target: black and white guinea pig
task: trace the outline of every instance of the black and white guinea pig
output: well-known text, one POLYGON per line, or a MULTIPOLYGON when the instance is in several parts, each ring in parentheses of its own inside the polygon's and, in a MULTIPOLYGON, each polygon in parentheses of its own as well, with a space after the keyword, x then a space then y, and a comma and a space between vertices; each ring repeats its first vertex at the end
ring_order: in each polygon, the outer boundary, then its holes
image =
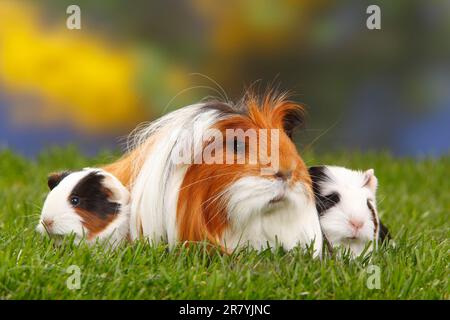
POLYGON ((376 193, 378 182, 373 169, 365 171, 357 171, 335 166, 317 166, 309 168, 309 172, 313 181, 313 190, 315 195, 316 207, 318 212, 323 233, 326 238, 333 247, 342 246, 350 251, 353 256, 360 255, 369 241, 374 242, 370 249, 371 251, 378 241, 382 241, 390 236, 387 229, 381 222, 378 215, 376 205, 376 193))
POLYGON ((44 203, 37 231, 55 238, 74 233, 76 242, 84 238, 89 244, 99 240, 106 241, 114 246, 123 240, 127 239, 129 232, 129 202, 130 196, 129 192, 116 177, 101 169, 93 168, 86 168, 81 171, 73 172, 64 172, 52 174, 48 177, 48 184, 50 191, 44 203))

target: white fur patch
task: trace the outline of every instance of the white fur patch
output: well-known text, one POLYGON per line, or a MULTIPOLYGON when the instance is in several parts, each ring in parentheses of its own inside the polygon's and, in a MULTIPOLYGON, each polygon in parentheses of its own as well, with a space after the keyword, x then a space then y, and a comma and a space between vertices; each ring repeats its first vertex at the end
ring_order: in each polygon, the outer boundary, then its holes
POLYGON ((281 245, 284 249, 289 250, 298 245, 304 247, 314 242, 315 256, 320 255, 322 246, 322 234, 316 209, 313 201, 307 198, 306 193, 301 183, 297 184, 293 189, 289 188, 282 181, 253 176, 242 178, 228 188, 228 210, 230 225, 224 238, 224 245, 230 248, 249 245, 257 249, 261 249, 281 245), (285 200, 270 204, 271 199, 284 195, 285 200))
POLYGON ((375 225, 373 221, 372 213, 367 203, 369 199, 375 211, 376 223, 380 224, 376 208, 376 197, 375 190, 365 185, 366 177, 364 172, 351 170, 342 167, 326 166, 325 173, 329 179, 320 183, 320 190, 322 195, 327 195, 335 192, 339 194, 340 200, 338 203, 323 213, 320 219, 323 232, 332 245, 337 247, 342 246, 350 250, 353 255, 357 256, 362 252, 368 242, 373 241, 375 246, 378 238, 378 233, 375 234, 375 225), (352 220, 362 222, 363 226, 358 230, 356 234, 350 223, 352 220))

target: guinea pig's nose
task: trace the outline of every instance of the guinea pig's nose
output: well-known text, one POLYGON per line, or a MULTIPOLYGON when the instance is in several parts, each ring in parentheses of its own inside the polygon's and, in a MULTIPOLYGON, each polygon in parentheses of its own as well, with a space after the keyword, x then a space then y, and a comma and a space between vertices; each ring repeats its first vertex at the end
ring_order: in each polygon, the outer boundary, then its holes
POLYGON ((280 170, 276 172, 274 176, 275 176, 275 178, 283 180, 288 180, 292 175, 292 170, 280 170))
POLYGON ((353 229, 354 228, 356 230, 361 229, 363 227, 364 223, 363 221, 355 219, 351 219, 349 222, 353 229))
POLYGON ((47 230, 51 230, 53 226, 54 221, 53 220, 53 219, 46 218, 42 220, 42 223, 47 230))

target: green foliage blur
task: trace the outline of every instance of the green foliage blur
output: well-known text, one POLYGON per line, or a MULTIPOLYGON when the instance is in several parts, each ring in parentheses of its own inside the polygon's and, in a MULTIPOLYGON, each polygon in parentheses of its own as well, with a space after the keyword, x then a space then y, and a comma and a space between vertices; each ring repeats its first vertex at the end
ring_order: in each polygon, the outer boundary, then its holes
POLYGON ((306 105, 309 112, 308 125, 298 138, 300 145, 327 148, 388 149, 401 154, 431 154, 435 148, 441 154, 449 152, 450 144, 438 137, 450 134, 449 129, 438 120, 450 116, 449 72, 450 48, 450 4, 437 0, 426 1, 296 0, 268 1, 248 0, 214 1, 202 0, 137 1, 107 0, 58 0, 20 1, 0 0, 1 19, 0 27, 0 107, 3 97, 7 107, 0 108, 0 113, 20 126, 52 127, 65 123, 86 135, 107 134, 125 134, 142 121, 154 119, 169 111, 210 96, 237 101, 248 88, 264 89, 271 85, 293 92, 293 99, 306 105), (72 3, 81 7, 82 30, 66 30, 65 23, 67 18, 66 9, 72 3), (381 9, 381 30, 368 30, 366 26, 366 7, 377 3, 381 9))

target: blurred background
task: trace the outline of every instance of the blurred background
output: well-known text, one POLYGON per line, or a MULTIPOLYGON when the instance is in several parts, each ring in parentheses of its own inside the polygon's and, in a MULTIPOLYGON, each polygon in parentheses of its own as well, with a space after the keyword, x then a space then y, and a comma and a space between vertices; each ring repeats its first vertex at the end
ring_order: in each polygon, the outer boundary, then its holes
POLYGON ((295 92, 293 99, 307 105, 309 116, 306 128, 296 137, 299 147, 317 150, 386 150, 398 156, 433 157, 450 153, 450 2, 439 0, 369 1, 293 0, 232 0, 224 1, 192 0, 178 1, 60 0, 18 1, 0 0, 0 149, 9 148, 28 157, 32 157, 52 146, 78 145, 85 154, 94 154, 104 148, 120 149, 120 138, 125 136, 140 122, 153 119, 182 106, 196 102, 206 96, 225 96, 234 101, 239 99, 246 88, 255 85, 263 89, 273 83, 295 92), (368 30, 366 26, 366 9, 371 3, 381 6, 381 30, 368 30), (77 4, 81 9, 81 30, 67 30, 67 6, 77 4))

